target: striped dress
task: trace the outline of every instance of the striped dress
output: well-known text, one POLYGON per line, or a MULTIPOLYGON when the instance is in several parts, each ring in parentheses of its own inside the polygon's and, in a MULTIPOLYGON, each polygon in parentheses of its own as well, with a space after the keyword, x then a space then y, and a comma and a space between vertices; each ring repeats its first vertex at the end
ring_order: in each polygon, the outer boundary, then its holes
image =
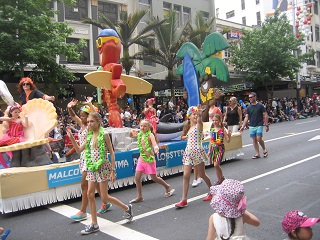
POLYGON ((214 162, 218 162, 219 163, 223 160, 224 156, 225 149, 223 141, 224 139, 224 128, 222 128, 217 131, 216 131, 214 127, 212 127, 210 133, 211 136, 210 141, 210 152, 209 156, 210 162, 212 165, 214 162))
POLYGON ((21 142, 22 142, 26 139, 24 139, 23 125, 20 123, 15 122, 13 121, 9 121, 9 128, 0 140, 0 146, 6 146, 21 142))

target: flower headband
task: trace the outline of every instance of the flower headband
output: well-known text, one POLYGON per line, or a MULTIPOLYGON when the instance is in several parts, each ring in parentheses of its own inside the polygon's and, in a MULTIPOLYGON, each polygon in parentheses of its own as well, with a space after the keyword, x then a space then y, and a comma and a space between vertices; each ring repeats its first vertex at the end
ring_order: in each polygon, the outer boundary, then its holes
POLYGON ((155 102, 155 98, 150 98, 146 100, 146 103, 150 102, 154 103, 155 102))
POLYGON ((199 109, 195 106, 192 106, 188 108, 186 115, 188 117, 190 117, 190 115, 197 112, 198 110, 199 109))
POLYGON ((11 106, 9 110, 11 114, 15 109, 19 109, 20 113, 22 110, 21 106, 16 105, 12 105, 14 106, 11 106))
MULTIPOLYGON (((80 111, 86 112, 88 114, 92 113, 91 112, 91 108, 88 106, 86 105, 82 107, 81 106, 80 111)), ((94 107, 96 113, 97 111, 98 113, 98 108, 94 107)))

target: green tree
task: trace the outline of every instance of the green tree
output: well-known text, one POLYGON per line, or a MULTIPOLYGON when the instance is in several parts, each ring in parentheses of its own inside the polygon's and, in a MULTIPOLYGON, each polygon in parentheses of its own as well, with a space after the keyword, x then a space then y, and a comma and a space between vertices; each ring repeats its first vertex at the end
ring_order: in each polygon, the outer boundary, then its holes
POLYGON ((188 36, 188 41, 192 42, 198 49, 202 49, 202 44, 207 36, 212 32, 215 18, 213 17, 209 19, 206 21, 204 18, 203 12, 202 11, 198 11, 195 16, 194 23, 193 25, 190 21, 187 23, 186 32, 186 36, 188 36))
POLYGON ((292 81, 295 77, 295 73, 298 73, 302 63, 309 55, 294 56, 293 52, 298 50, 300 45, 303 44, 303 37, 297 38, 292 32, 292 30, 286 15, 276 11, 274 16, 267 18, 260 28, 255 28, 252 30, 243 30, 240 47, 236 44, 231 46, 231 62, 235 67, 238 70, 242 72, 247 80, 254 82, 255 86, 265 86, 266 90, 273 98, 273 92, 275 84, 283 78, 290 78, 292 81))
POLYGON ((122 65, 125 70, 128 76, 132 67, 134 63, 129 53, 129 47, 134 44, 137 44, 143 46, 148 46, 145 40, 154 35, 152 30, 160 26, 165 21, 159 21, 155 19, 152 21, 148 22, 146 26, 137 33, 135 31, 142 18, 147 14, 149 10, 140 10, 129 15, 127 12, 121 12, 120 16, 120 20, 115 24, 106 16, 102 14, 100 17, 102 18, 102 22, 98 22, 91 19, 87 19, 82 22, 89 23, 102 29, 110 28, 116 31, 121 41, 123 48, 123 57, 121 60, 122 65))
MULTIPOLYGON (((17 0, 13 1, 7 0, 0 0, 0 71, 13 71, 16 77, 20 77, 24 76, 24 70, 27 65, 33 66, 32 72, 32 76, 34 80, 45 80, 45 84, 52 84, 56 86, 62 81, 69 80, 71 81, 75 79, 73 73, 55 61, 58 55, 64 55, 69 59, 79 59, 80 57, 78 50, 81 46, 73 44, 67 44, 66 39, 74 31, 68 27, 67 23, 54 21, 53 17, 55 12, 49 6, 50 0, 17 0)), ((49 88, 53 91, 57 88, 49 88)), ((73 3, 70 0, 66 3, 73 3)))
MULTIPOLYGON (((176 56, 179 49, 185 41, 185 35, 186 25, 179 27, 175 12, 171 10, 165 19, 165 23, 154 30, 156 41, 154 46, 148 45, 150 46, 139 52, 134 55, 134 58, 142 60, 148 60, 166 67, 168 70, 168 74, 166 78, 168 85, 171 90, 171 96, 174 96, 174 92, 173 81, 177 80, 177 76, 175 74, 173 70, 179 61, 179 60, 176 56)), ((160 21, 158 17, 154 17, 155 20, 160 21)))

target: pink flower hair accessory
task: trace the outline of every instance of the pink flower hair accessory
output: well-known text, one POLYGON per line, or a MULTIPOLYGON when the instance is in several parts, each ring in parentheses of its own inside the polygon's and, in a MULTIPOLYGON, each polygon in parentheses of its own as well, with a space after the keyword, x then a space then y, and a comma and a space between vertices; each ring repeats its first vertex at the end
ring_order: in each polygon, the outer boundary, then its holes
POLYGON ((150 101, 153 105, 155 102, 155 98, 150 98, 146 100, 147 105, 150 101))
POLYGON ((198 109, 196 106, 193 106, 189 107, 187 111, 186 116, 189 118, 191 114, 195 113, 199 110, 198 109))

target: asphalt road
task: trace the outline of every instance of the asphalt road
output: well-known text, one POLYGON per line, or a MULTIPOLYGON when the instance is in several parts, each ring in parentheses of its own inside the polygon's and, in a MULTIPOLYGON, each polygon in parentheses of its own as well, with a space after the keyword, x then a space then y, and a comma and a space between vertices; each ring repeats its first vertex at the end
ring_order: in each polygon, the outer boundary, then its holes
MULTIPOLYGON (((257 228, 250 226, 246 226, 247 235, 253 240, 268 240, 285 239, 286 236, 282 230, 281 225, 282 218, 286 211, 299 209, 309 216, 320 217, 320 117, 275 124, 270 126, 270 132, 263 134, 269 154, 268 158, 250 159, 254 154, 248 130, 243 132, 243 147, 244 155, 234 160, 223 163, 222 168, 225 176, 243 181, 248 200, 247 205, 249 210, 261 220, 261 226, 257 228)), ((80 199, 76 199, 46 206, 18 212, 0 215, 0 226, 13 230, 7 239, 21 240, 74 239, 114 239, 147 240, 151 239, 172 240, 190 240, 205 239, 208 226, 208 218, 213 212, 208 202, 201 201, 208 191, 204 183, 195 188, 190 188, 188 207, 178 210, 173 205, 180 200, 182 192, 182 174, 166 177, 166 181, 176 189, 175 195, 169 198, 164 198, 164 188, 157 184, 149 182, 143 185, 144 202, 133 205, 134 221, 128 224, 123 221, 122 211, 114 205, 111 210, 99 217, 100 232, 86 236, 81 236, 80 232, 90 220, 79 223, 73 221, 68 217, 77 212, 81 204, 80 199)), ((127 187, 111 191, 111 194, 126 203, 136 196, 136 187, 127 187)), ((320 239, 320 223, 313 227, 314 239, 320 239)), ((210 167, 206 170, 212 181, 216 180, 214 168, 210 167)), ((97 196, 97 204, 101 204, 101 200, 97 196)))

